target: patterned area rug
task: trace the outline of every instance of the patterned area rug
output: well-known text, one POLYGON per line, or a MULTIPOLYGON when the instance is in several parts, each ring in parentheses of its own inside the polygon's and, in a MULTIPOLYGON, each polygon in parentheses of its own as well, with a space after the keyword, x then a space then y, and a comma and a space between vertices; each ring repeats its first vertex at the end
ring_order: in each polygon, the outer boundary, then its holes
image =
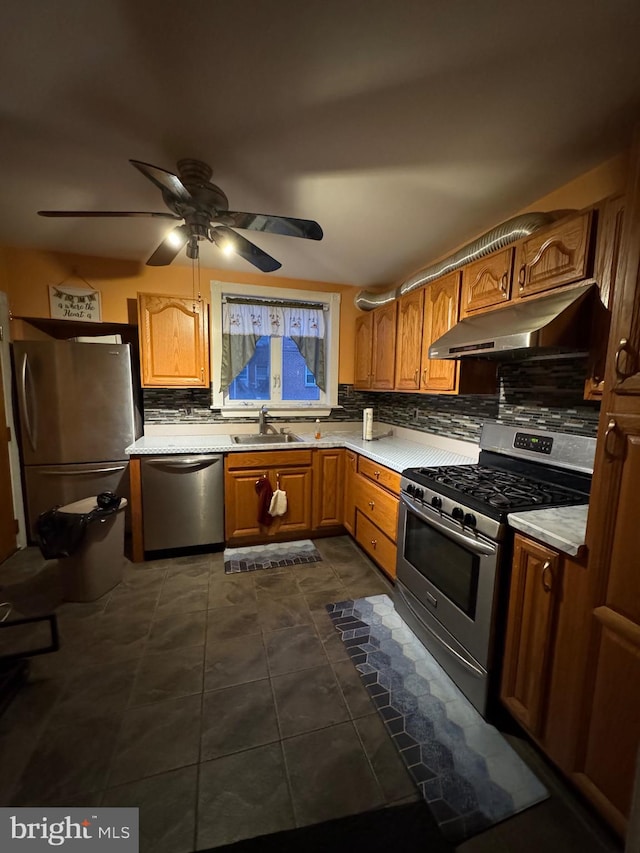
POLYGON ((484 720, 397 614, 389 596, 377 596, 328 604, 327 609, 386 727, 445 837, 457 843, 547 798, 547 790, 496 729, 484 720))
POLYGON ((226 574, 245 572, 317 562, 322 561, 322 557, 313 544, 312 540, 299 540, 294 542, 273 543, 266 545, 251 546, 242 548, 227 548, 224 552, 224 570, 226 574))

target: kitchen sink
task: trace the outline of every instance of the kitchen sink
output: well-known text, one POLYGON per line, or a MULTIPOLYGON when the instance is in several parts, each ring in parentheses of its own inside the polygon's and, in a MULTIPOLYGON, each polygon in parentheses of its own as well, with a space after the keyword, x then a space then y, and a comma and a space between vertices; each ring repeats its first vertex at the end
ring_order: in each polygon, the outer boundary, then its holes
POLYGON ((283 433, 279 434, 241 434, 231 436, 233 442, 237 444, 271 444, 299 442, 303 440, 298 436, 290 433, 283 433))

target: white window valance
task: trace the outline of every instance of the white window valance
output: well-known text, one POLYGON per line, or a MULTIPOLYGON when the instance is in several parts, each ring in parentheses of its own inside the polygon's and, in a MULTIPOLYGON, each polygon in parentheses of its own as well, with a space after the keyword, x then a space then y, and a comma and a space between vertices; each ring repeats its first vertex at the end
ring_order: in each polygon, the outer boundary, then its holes
POLYGON ((319 308, 294 307, 285 305, 247 304, 243 303, 225 302, 222 307, 223 334, 236 335, 246 335, 300 338, 325 338, 325 331, 324 311, 319 308))

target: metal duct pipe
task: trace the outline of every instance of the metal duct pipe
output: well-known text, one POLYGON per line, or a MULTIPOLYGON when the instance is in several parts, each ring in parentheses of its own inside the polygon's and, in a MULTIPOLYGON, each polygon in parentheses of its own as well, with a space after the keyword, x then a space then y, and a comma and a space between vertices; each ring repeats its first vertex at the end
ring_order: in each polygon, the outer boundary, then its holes
POLYGON ((493 252, 503 248, 520 239, 528 236, 571 212, 566 209, 548 212, 531 212, 514 217, 495 227, 442 261, 437 262, 416 273, 396 288, 379 293, 360 291, 354 300, 357 307, 367 311, 388 304, 403 295, 467 264, 493 252))

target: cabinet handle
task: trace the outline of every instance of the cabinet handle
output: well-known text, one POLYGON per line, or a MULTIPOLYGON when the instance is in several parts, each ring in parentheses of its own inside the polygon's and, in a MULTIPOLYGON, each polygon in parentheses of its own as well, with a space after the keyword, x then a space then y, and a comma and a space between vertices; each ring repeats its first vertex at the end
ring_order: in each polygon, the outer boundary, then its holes
POLYGON ((610 459, 616 457, 610 443, 610 437, 615 434, 617 428, 617 424, 614 418, 611 418, 608 423, 604 435, 604 449, 605 455, 610 459))
POLYGON ((541 577, 542 581, 542 585, 545 592, 549 592, 552 590, 552 586, 553 576, 551 568, 551 564, 549 560, 548 560, 543 564, 541 577), (547 573, 551 576, 551 581, 546 580, 547 573))
POLYGON ((499 288, 502 293, 505 294, 507 293, 508 281, 508 273, 505 272, 502 277, 500 283, 499 288))
POLYGON ((427 380, 428 368, 424 368, 422 372, 423 379, 423 383, 426 384, 427 382, 427 380))
POLYGON ((377 545, 377 540, 375 539, 371 539, 371 544, 373 547, 375 549, 377 545))
POLYGON ((204 379, 204 367, 201 367, 200 371, 201 375, 201 378, 204 379))
POLYGON ((414 382, 417 386, 418 383, 419 373, 419 368, 417 368, 415 369, 414 378, 414 382))
POLYGON ((376 471, 374 471, 374 476, 377 478, 375 479, 379 479, 380 475, 381 472, 378 470, 376 471))
POLYGON ((520 268, 518 275, 518 281, 520 288, 520 290, 524 290, 525 284, 526 268, 526 264, 523 264, 520 268))
POLYGON ((614 362, 616 377, 621 381, 627 378, 631 375, 631 372, 626 372, 621 369, 621 357, 623 353, 631 354, 631 349, 627 338, 622 338, 619 343, 615 356, 615 362, 614 362))
POLYGON ((369 501, 368 504, 369 507, 373 510, 375 505, 374 501, 369 501))

